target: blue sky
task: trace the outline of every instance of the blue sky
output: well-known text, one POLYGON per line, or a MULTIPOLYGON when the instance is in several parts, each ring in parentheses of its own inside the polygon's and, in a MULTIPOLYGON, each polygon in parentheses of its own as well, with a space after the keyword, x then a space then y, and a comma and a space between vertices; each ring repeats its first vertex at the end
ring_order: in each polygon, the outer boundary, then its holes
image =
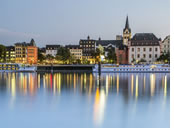
POLYGON ((128 14, 129 18, 129 23, 132 30, 132 34, 139 33, 154 33, 158 37, 163 38, 170 33, 170 0, 0 0, 0 43, 7 45, 12 45, 17 42, 30 41, 31 38, 34 38, 38 46, 44 46, 47 44, 78 44, 80 39, 86 39, 87 35, 94 39, 98 39, 99 35, 103 39, 115 39, 116 35, 122 34, 123 29, 125 25, 126 17, 128 14))

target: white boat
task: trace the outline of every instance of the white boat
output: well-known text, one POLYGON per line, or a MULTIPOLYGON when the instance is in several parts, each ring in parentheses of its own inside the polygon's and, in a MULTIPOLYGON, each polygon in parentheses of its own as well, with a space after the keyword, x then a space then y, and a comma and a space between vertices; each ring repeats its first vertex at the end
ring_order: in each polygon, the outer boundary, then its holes
MULTIPOLYGON (((102 64, 101 67, 101 73, 113 73, 117 72, 124 73, 138 73, 138 72, 142 73, 140 72, 145 73, 164 73, 162 72, 166 73, 169 73, 170 71, 170 65, 168 64, 159 64, 143 65, 123 65, 107 64, 102 64)), ((97 63, 93 69, 93 72, 96 73, 98 73, 98 66, 97 63)))
POLYGON ((37 69, 37 67, 35 66, 24 65, 20 64, 12 63, 0 63, 0 72, 35 72, 37 69))

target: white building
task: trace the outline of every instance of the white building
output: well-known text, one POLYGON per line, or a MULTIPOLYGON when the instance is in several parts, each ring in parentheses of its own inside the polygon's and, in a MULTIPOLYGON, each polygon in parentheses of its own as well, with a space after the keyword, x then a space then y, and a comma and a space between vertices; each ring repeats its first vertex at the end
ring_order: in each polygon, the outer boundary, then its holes
POLYGON ((161 48, 161 53, 167 54, 165 53, 170 52, 170 35, 168 36, 162 41, 161 48))
POLYGON ((160 56, 160 51, 161 53, 160 48, 161 40, 156 37, 153 33, 139 33, 135 34, 133 38, 129 41, 128 48, 128 62, 129 64, 134 63, 136 63, 142 61, 147 61, 144 63, 150 63, 148 64, 155 62, 160 56))
POLYGON ((60 49, 60 45, 46 45, 46 55, 49 55, 47 54, 54 56, 54 58, 57 54, 57 51, 59 47, 60 49))
POLYGON ((82 60, 82 48, 78 45, 66 45, 68 46, 64 46, 68 49, 69 49, 70 53, 75 57, 76 61, 77 59, 82 60))

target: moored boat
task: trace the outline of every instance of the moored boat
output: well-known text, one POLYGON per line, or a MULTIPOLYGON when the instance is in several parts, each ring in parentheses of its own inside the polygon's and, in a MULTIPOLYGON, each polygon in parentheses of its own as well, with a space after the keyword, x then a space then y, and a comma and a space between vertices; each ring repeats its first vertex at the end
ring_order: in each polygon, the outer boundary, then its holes
MULTIPOLYGON (((170 71, 170 65, 168 64, 157 64, 141 65, 123 65, 107 64, 102 64, 101 67, 101 72, 104 73, 112 73, 116 72, 125 73, 136 73, 138 72, 142 73, 140 72, 145 73, 164 73, 162 72, 167 73, 171 72, 170 71)), ((94 73, 97 73, 98 71, 98 65, 95 65, 95 68, 93 70, 94 73)))
POLYGON ((36 66, 32 66, 26 65, 28 66, 25 65, 13 63, 0 63, 0 72, 35 72, 37 68, 36 66))

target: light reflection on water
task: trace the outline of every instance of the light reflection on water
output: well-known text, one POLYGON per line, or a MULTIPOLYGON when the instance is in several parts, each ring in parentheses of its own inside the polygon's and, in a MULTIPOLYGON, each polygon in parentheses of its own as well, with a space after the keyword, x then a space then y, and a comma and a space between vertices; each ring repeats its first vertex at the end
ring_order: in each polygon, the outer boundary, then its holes
POLYGON ((1 104, 0 115, 6 117, 5 120, 0 117, 0 127, 169 127, 170 117, 170 85, 169 87, 170 79, 170 75, 162 73, 156 74, 145 73, 139 74, 125 74, 127 73, 119 74, 103 74, 99 77, 97 74, 87 73, 53 73, 55 74, 47 73, 0 73, 0 102, 1 104), (20 113, 24 115, 23 117, 28 116, 27 112, 30 112, 31 118, 33 123, 39 120, 41 124, 29 124, 21 119, 19 119, 20 113), (52 123, 46 122, 48 118, 59 121, 59 123, 52 123), (21 124, 9 122, 11 118, 12 115, 14 120, 20 122, 21 124), (47 116, 44 120, 42 117, 35 117, 39 114, 47 116), (81 113, 80 116, 75 117, 73 113, 81 113), (54 115, 49 112, 45 112, 48 110, 54 110, 54 115), (54 117, 55 113, 60 117, 54 117), (12 114, 6 116, 5 113, 12 114), (47 99, 54 96, 55 98, 47 99), (61 112, 57 111, 61 109, 61 112), (67 117, 67 111, 69 114, 67 117), (4 123, 8 121, 8 124, 4 123))

